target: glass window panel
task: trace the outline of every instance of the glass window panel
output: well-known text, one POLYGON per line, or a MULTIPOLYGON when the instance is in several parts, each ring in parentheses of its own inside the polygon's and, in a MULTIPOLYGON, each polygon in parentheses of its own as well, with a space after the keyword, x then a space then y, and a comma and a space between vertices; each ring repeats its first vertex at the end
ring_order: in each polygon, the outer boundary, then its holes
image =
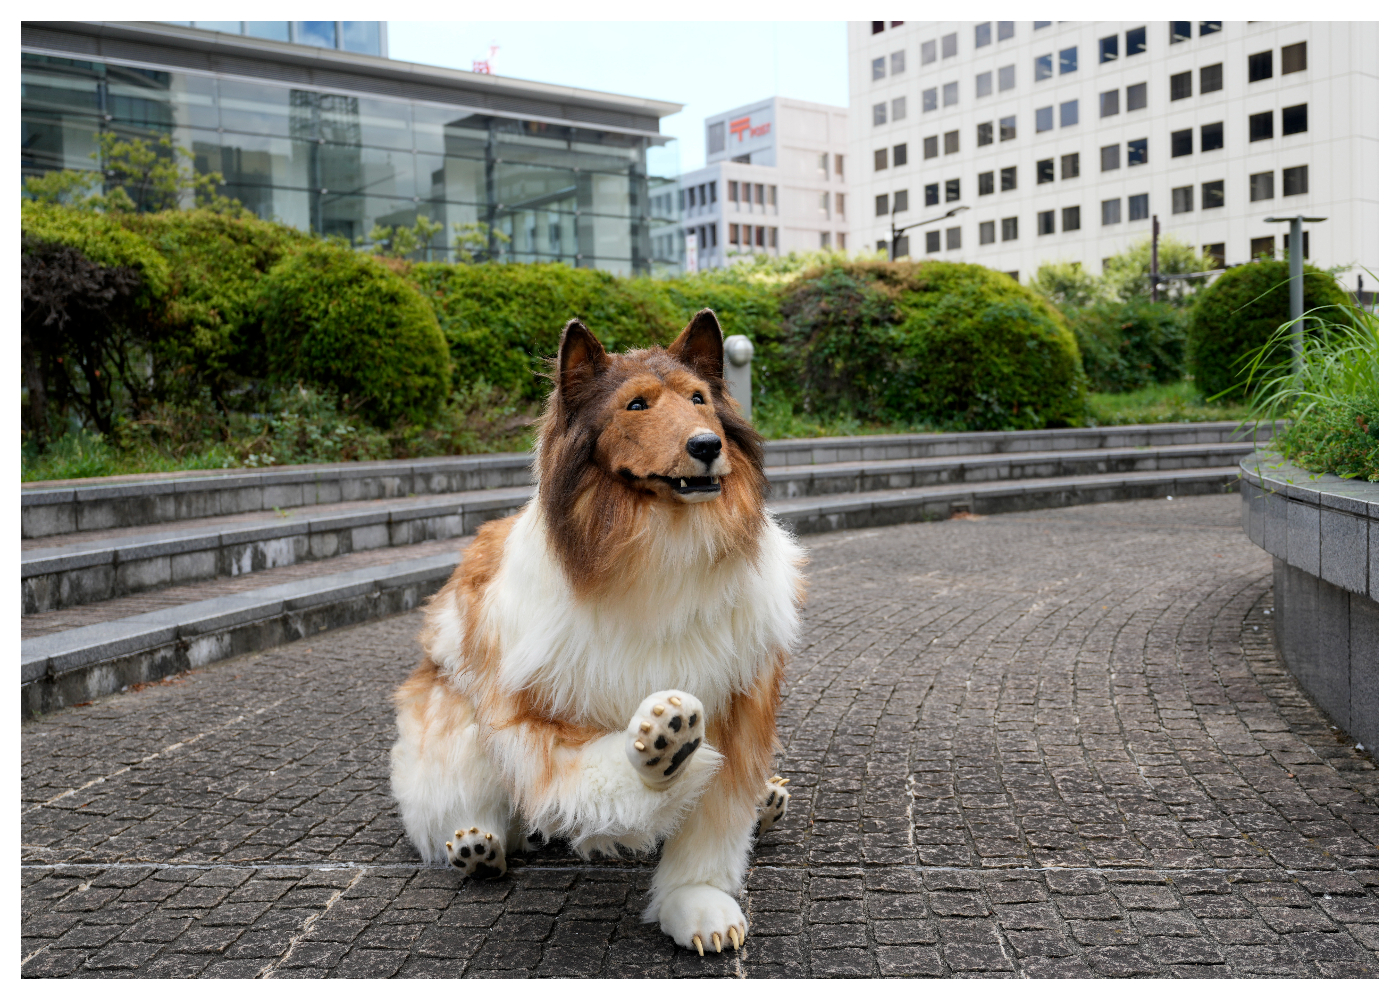
POLYGON ((204 30, 215 31, 233 34, 242 34, 242 25, 240 21, 195 21, 191 24, 196 28, 204 30))
POLYGON ((246 35, 253 37, 284 42, 289 41, 290 21, 248 21, 246 25, 246 35))
POLYGON ((1080 229, 1080 210, 1079 206, 1073 206, 1064 208, 1061 215, 1062 231, 1075 231, 1080 229))
POLYGON ((226 130, 262 135, 291 136, 289 90, 285 87, 257 84, 240 80, 220 79, 220 124, 226 130))
POLYGON ((1132 111, 1147 107, 1147 86, 1145 82, 1128 86, 1126 90, 1127 100, 1127 110, 1132 111))
POLYGON ((1037 133, 1047 131, 1053 129, 1053 109, 1051 106, 1035 110, 1035 125, 1037 133))
POLYGON ((997 37, 998 41, 1005 40, 1014 36, 1014 21, 997 21, 997 37))
POLYGON ((1060 65, 1059 72, 1063 74, 1077 71, 1077 46, 1061 50, 1060 53, 1060 65))
POLYGON ((297 43, 305 45, 329 48, 336 48, 335 21, 294 21, 293 25, 294 29, 294 39, 297 43))
POLYGON ((1101 225, 1112 225, 1121 222, 1121 199, 1110 199, 1102 201, 1101 206, 1101 225))
POLYGON ((1079 177, 1080 174, 1078 153, 1062 155, 1061 160, 1061 180, 1079 177))
POLYGON ((1147 48, 1145 26, 1128 30, 1125 34, 1126 52, 1127 56, 1143 53, 1147 48))
POLYGON ((1078 104, 1077 99, 1060 103, 1060 126, 1062 127, 1077 125, 1079 120, 1078 113, 1078 104))
POLYGON ((1215 180, 1217 181, 1206 182, 1201 185, 1202 191, 1202 207, 1206 209, 1224 206, 1224 180, 1215 180))
POLYGON ((1053 56, 1049 54, 1045 54, 1035 58, 1034 65, 1034 79, 1038 82, 1052 77, 1053 73, 1053 56))
POLYGON ((1002 67, 998 70, 998 87, 999 91, 1006 91, 1015 87, 1015 64, 1002 67))
POLYGON ((1148 142, 1146 138, 1135 140, 1127 142, 1128 166, 1142 165, 1148 163, 1148 142))
POLYGON ((957 33, 952 33, 942 37, 941 42, 941 52, 942 58, 947 59, 957 55, 957 33))
POLYGON ((1170 39, 1171 44, 1174 44, 1187 41, 1192 37, 1192 25, 1190 21, 1169 21, 1171 38, 1170 39))
POLYGON ((1200 68, 1200 93, 1205 94, 1223 89, 1223 64, 1218 63, 1200 68))
POLYGON ((1202 152, 1223 148, 1223 122, 1201 125, 1201 148, 1202 152))
POLYGON ((976 75, 975 81, 976 85, 976 94, 979 98, 992 95, 992 73, 989 71, 976 75))
POLYGON ((943 85, 943 101, 945 108, 954 105, 958 104, 958 83, 955 81, 943 85))
POLYGON ((975 44, 976 49, 991 44, 991 22, 974 25, 975 44))
POLYGON ((926 112, 937 110, 937 88, 933 87, 922 91, 922 110, 926 112))
POLYGON ((930 40, 921 43, 921 64, 926 65, 935 61, 937 56, 937 40, 930 40))
POLYGON ((1222 22, 1218 21, 1201 21, 1199 24, 1199 35, 1203 36, 1221 31, 1222 22))
POLYGON ((341 27, 342 48, 347 51, 372 55, 381 55, 379 25, 377 21, 342 21, 341 27))

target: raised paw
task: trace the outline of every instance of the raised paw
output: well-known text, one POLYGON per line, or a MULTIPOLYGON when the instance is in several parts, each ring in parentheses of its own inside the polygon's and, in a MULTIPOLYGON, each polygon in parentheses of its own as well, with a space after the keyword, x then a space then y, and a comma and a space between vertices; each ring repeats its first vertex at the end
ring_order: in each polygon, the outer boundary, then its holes
POLYGON ((786 786, 791 780, 774 775, 766 785, 763 798, 758 805, 759 831, 760 836, 781 819, 786 810, 790 796, 786 786))
POLYGON ((695 950, 701 954, 722 952, 726 947, 737 951, 746 941, 748 923, 736 901, 722 890, 706 884, 681 886, 671 893, 661 905, 658 916, 661 929, 683 948, 695 950))
POLYGON ((701 704, 698 699, 682 691, 670 690, 655 693, 644 700, 626 728, 626 751, 628 759, 648 785, 658 788, 666 787, 682 773, 687 762, 703 741, 705 721, 701 704))
POLYGON ((484 832, 474 826, 465 830, 461 829, 455 831, 454 839, 446 843, 450 863, 473 879, 488 879, 500 877, 506 873, 507 867, 504 845, 502 839, 490 832, 484 832))

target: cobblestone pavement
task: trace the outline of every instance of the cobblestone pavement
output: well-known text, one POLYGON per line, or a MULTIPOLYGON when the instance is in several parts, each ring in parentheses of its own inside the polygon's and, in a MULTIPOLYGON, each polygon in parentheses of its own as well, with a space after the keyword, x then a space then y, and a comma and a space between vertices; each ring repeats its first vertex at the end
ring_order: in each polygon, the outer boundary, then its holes
POLYGON ((813 536, 805 642, 792 667, 781 723, 793 805, 755 852, 745 904, 754 929, 741 955, 696 957, 639 923, 648 863, 584 864, 551 845, 496 883, 461 883, 452 870, 421 868, 402 836, 387 789, 386 753, 393 737, 388 693, 415 663, 416 614, 360 626, 42 718, 23 725, 22 974, 98 976, 1169 976, 1372 977, 1378 975, 1377 769, 1313 708, 1271 654, 1270 561, 1239 531, 1237 495, 1094 506, 813 536))

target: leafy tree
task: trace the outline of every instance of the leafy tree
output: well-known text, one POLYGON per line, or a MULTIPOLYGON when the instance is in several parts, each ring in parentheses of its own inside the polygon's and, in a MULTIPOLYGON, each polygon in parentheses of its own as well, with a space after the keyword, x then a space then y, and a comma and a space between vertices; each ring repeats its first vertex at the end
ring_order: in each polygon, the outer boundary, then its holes
POLYGON ((400 225, 376 225, 362 245, 374 248, 381 256, 397 259, 407 259, 414 256, 431 244, 434 236, 445 228, 441 223, 432 222, 427 216, 418 215, 412 227, 400 225))
POLYGON ((108 131, 94 134, 99 148, 90 155, 99 161, 100 169, 79 171, 66 169, 23 180, 22 193, 33 201, 96 211, 155 212, 178 208, 191 201, 196 206, 236 214, 246 211, 235 200, 216 193, 225 180, 219 172, 199 173, 193 169, 193 154, 164 136, 152 142, 137 137, 126 139, 108 131))
POLYGON ((454 235, 453 248, 457 261, 461 263, 474 263, 485 259, 485 253, 493 239, 498 243, 509 243, 511 235, 482 221, 471 223, 454 223, 453 228, 454 235))
MULTIPOLYGON (((1109 258, 1105 265, 1102 282, 1106 294, 1121 301, 1137 298, 1151 298, 1151 237, 1149 236, 1130 245, 1124 253, 1109 258)), ((1192 247, 1169 233, 1158 240, 1158 274, 1182 274, 1202 272, 1212 269, 1212 263, 1192 247)), ((1177 301, 1206 282, 1204 277, 1165 280, 1163 294, 1169 300, 1177 301)))
POLYGON ((1052 262, 1041 265, 1028 286, 1057 305, 1063 307, 1084 307, 1098 299, 1102 293, 1102 281, 1085 271, 1079 262, 1052 262))

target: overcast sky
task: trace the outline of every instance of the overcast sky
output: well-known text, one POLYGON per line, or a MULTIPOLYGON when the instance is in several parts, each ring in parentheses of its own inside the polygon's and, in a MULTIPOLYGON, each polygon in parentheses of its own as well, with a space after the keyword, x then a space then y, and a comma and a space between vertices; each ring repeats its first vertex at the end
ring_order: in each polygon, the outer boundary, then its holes
POLYGON ((662 120, 662 132, 680 140, 680 171, 704 166, 703 121, 709 115, 775 95, 842 106, 848 105, 846 22, 403 22, 391 21, 388 25, 390 58, 468 70, 497 44, 497 75, 685 103, 684 111, 662 120))

